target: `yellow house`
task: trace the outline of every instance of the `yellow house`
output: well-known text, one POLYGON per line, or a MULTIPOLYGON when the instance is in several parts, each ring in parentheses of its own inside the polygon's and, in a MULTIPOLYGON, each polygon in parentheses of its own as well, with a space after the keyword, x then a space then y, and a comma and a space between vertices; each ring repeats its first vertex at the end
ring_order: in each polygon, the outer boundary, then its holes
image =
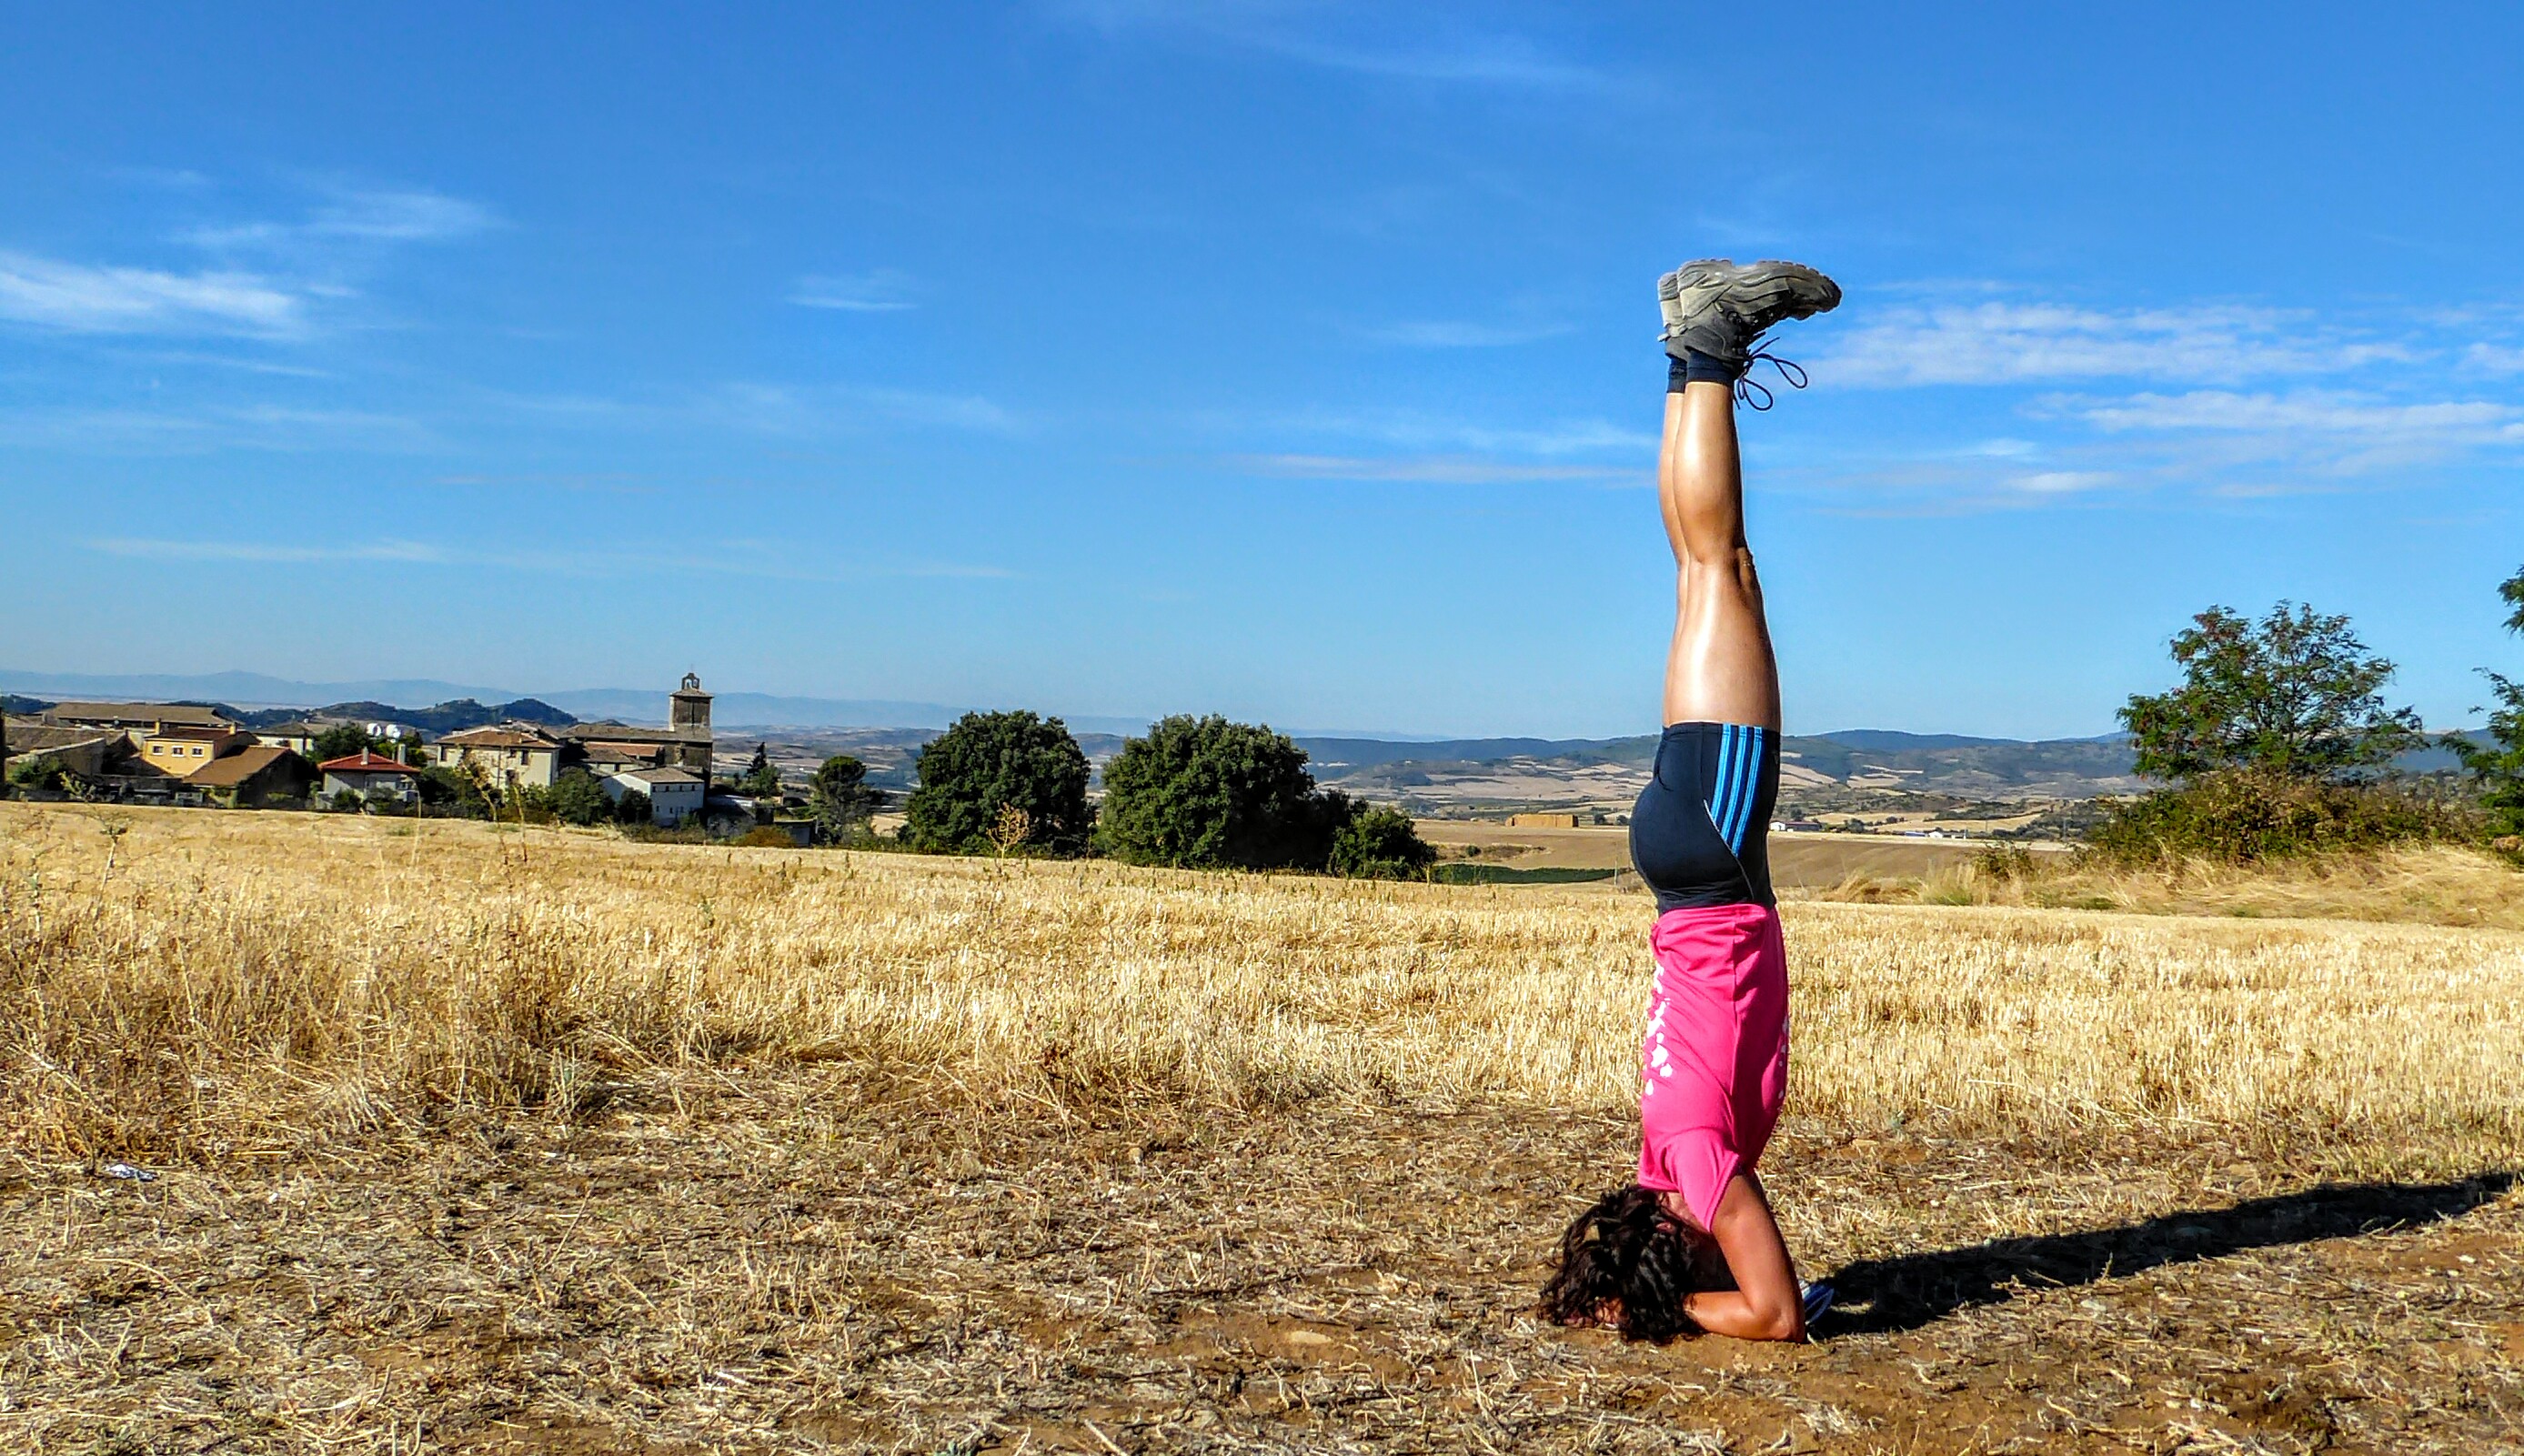
POLYGON ((226 728, 166 726, 140 736, 142 760, 151 766, 177 778, 185 778, 206 764, 256 744, 253 736, 226 728))
POLYGON ((527 787, 550 788, 558 776, 563 746, 559 741, 530 727, 512 724, 494 727, 486 726, 450 734, 426 746, 425 752, 431 763, 464 773, 478 767, 492 788, 527 787))

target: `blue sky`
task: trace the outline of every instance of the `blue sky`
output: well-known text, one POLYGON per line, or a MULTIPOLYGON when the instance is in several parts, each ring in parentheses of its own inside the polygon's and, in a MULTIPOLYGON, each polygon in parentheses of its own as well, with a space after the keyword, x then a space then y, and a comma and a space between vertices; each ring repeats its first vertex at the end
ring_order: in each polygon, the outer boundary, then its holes
POLYGON ((1802 7, 1797 24, 1707 8, 1092 3, 996 6, 316 9, 8 7, 0 82, 0 467, 13 610, 0 665, 46 672, 255 670, 318 681, 418 675, 534 689, 664 683, 690 666, 719 689, 1017 705, 1088 715, 1215 710, 1305 729, 1606 735, 1653 728, 1671 576, 1649 488, 1663 377, 1652 280, 1692 256, 1800 257, 1839 276, 1848 305, 1781 337, 1817 382, 1745 425, 1754 529, 1796 732, 1865 726, 2033 736, 2104 732, 2124 696, 2167 681, 2164 640, 2202 606, 2298 599, 2350 614, 2434 726, 2474 720, 2478 665, 2521 666, 2492 592, 2524 558, 2524 10, 1953 8, 1802 7))

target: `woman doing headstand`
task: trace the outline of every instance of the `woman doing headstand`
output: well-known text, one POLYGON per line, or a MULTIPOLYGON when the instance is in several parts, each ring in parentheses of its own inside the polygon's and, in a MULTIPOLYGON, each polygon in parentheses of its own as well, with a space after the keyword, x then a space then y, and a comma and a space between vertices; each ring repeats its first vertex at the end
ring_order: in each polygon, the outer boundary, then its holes
MULTIPOLYGON (((1776 668, 1745 528, 1734 409, 1737 394, 1762 391, 1743 376, 1770 326, 1834 309, 1841 292, 1829 278, 1798 264, 1689 263, 1659 281, 1671 365, 1659 473, 1663 521, 1677 563, 1677 619, 1666 665, 1662 740, 1630 823, 1632 860, 1658 901, 1651 941, 1657 972, 1642 1051, 1641 1148, 1635 1183, 1607 1195, 1569 1227, 1555 1276, 1542 1293, 1545 1314, 1567 1325, 1610 1324, 1627 1337, 1662 1340, 1696 1330, 1754 1339, 1797 1339, 1829 1297, 1827 1286, 1802 1289, 1755 1170, 1784 1097, 1788 1022, 1784 949, 1768 869, 1766 838, 1779 778, 1780 707, 1776 668)), ((1793 365, 1772 360, 1791 382, 1803 384, 1793 365)))

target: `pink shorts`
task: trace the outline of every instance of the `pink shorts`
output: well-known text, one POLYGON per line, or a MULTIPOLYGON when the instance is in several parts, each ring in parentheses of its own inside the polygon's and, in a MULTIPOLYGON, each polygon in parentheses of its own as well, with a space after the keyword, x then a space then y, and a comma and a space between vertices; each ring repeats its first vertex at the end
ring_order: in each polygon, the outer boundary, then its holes
POLYGON ((1691 1215, 1708 1229, 1728 1182, 1757 1165, 1783 1104, 1787 1066, 1788 990, 1781 929, 1773 906, 1741 903, 1671 910, 1658 917, 1651 934, 1656 969, 1653 1004, 1642 1047, 1641 1150, 1636 1182, 1649 1189, 1680 1192, 1691 1215))

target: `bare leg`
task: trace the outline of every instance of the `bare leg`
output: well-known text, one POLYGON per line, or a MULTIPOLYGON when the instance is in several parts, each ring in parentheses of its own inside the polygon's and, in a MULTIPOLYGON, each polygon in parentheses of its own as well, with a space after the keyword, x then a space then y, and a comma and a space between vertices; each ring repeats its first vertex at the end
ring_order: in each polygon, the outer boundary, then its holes
POLYGON ((1761 591, 1743 526, 1742 487, 1732 393, 1724 384, 1697 380, 1667 397, 1659 477, 1662 511, 1677 564, 1677 618, 1667 666, 1663 713, 1664 722, 1705 721, 1757 725, 1777 731, 1781 720, 1775 661, 1764 613, 1761 591))

